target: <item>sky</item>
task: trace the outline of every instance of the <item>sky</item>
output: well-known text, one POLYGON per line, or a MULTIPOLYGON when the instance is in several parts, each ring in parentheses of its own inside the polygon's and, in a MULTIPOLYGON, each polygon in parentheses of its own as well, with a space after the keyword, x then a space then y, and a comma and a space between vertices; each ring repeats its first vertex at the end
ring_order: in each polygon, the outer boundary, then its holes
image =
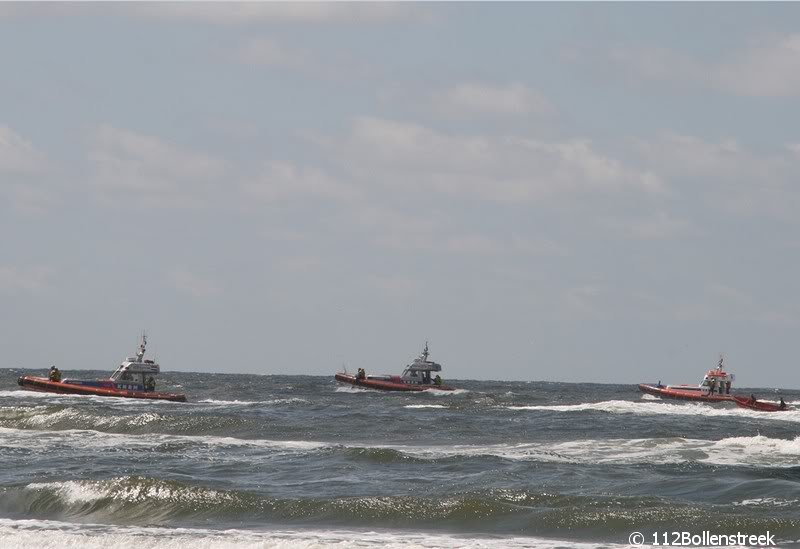
POLYGON ((149 351, 167 371, 331 375, 342 368, 397 373, 429 343, 432 359, 443 364, 444 379, 697 383, 722 354, 740 386, 800 387, 796 356, 800 320, 800 4, 794 3, 409 3, 178 3, 0 4, 0 367, 111 370, 136 349, 142 329, 148 331, 149 351))

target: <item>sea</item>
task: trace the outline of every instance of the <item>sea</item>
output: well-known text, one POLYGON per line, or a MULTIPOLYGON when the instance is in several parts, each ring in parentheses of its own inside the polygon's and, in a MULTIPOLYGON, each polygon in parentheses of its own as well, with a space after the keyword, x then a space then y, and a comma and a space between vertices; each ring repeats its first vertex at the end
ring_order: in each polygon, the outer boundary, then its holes
MULTIPOLYGON (((452 392, 386 393, 340 385, 330 376, 269 376, 168 372, 159 377, 159 389, 186 392, 188 403, 152 402, 118 398, 58 395, 25 391, 16 384, 18 375, 46 373, 42 370, 0 369, 0 546, 4 548, 361 548, 488 548, 625 547, 711 539, 702 535, 770 535, 778 548, 800 545, 800 411, 769 413, 739 409, 729 404, 704 404, 663 401, 640 393, 635 385, 575 383, 445 380, 459 389, 452 392)), ((740 390, 767 399, 781 396, 800 410, 800 391, 760 388, 740 390)), ((104 377, 108 372, 64 372, 66 377, 104 377)), ((734 546, 753 545, 736 537, 734 546)))

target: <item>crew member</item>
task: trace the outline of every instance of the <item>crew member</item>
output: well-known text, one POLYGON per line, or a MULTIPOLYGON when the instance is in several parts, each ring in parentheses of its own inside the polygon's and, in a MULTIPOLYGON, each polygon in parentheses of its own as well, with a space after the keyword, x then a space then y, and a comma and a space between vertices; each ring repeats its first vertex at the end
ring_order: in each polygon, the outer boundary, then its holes
POLYGON ((780 398, 779 409, 783 410, 786 409, 786 404, 783 398, 782 397, 780 398))
POLYGON ((154 378, 151 375, 146 381, 145 386, 145 390, 148 391, 154 391, 155 389, 155 382, 154 378))
POLYGON ((441 386, 442 384, 442 380, 440 376, 440 375, 437 374, 434 379, 434 384, 438 386, 441 386))
POLYGON ((52 366, 49 373, 49 380, 53 382, 60 382, 62 378, 61 372, 60 371, 57 367, 53 366, 52 366))
POLYGON ((357 379, 362 380, 363 380, 367 377, 366 376, 364 368, 359 368, 358 370, 357 379))

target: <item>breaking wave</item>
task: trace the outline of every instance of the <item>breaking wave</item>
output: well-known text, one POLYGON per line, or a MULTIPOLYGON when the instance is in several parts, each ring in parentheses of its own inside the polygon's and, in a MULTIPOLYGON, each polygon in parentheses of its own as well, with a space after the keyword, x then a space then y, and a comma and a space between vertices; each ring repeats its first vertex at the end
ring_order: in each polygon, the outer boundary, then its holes
MULTIPOLYGON (((114 526, 95 524, 82 524, 45 520, 18 520, 0 519, 0 535, 5 549, 107 549, 111 547, 122 549, 183 549, 188 546, 197 549, 263 549, 267 547, 293 549, 317 549, 321 547, 351 547, 355 544, 363 548, 401 549, 433 547, 445 549, 465 548, 496 549, 550 549, 563 548, 566 544, 560 540, 528 537, 499 536, 472 538, 446 534, 411 532, 404 533, 349 529, 329 530, 324 529, 251 531, 238 529, 216 530, 211 529, 114 526)), ((594 543, 569 542, 569 546, 578 549, 590 549, 599 546, 594 543)), ((621 548, 627 545, 602 544, 603 547, 621 548)))
POLYGON ((257 430, 262 423, 259 418, 245 415, 219 414, 215 415, 199 414, 173 413, 160 409, 153 410, 146 407, 138 407, 138 403, 132 409, 120 409, 116 407, 112 410, 77 406, 45 404, 34 406, 10 406, 0 407, 0 427, 39 430, 50 430, 89 429, 115 433, 138 433, 150 435, 155 432, 166 432, 178 434, 208 433, 212 434, 238 432, 242 430, 257 430))
POLYGON ((105 480, 77 480, 33 483, 0 491, 0 511, 36 518, 91 522, 117 522, 130 525, 161 525, 176 521, 241 521, 253 523, 266 521, 295 522, 342 527, 355 527, 367 523, 374 527, 394 527, 437 530, 459 527, 468 531, 477 519, 484 530, 513 535, 551 535, 566 527, 572 530, 589 530, 602 526, 612 533, 623 532, 632 528, 657 527, 679 522, 688 529, 700 527, 712 529, 728 526, 733 519, 742 530, 768 530, 779 533, 800 526, 800 519, 778 520, 736 514, 736 507, 718 517, 709 517, 706 510, 690 505, 666 504, 657 498, 613 496, 597 497, 539 493, 524 490, 496 489, 430 497, 408 496, 361 496, 330 498, 276 499, 243 491, 214 489, 172 481, 140 477, 124 476, 105 480))
POLYGON ((244 459, 236 454, 226 454, 242 449, 254 451, 264 458, 286 454, 305 455, 322 452, 342 452, 349 456, 359 456, 381 461, 464 459, 494 458, 517 461, 552 463, 603 464, 613 465, 698 463, 702 464, 762 467, 795 467, 800 461, 800 435, 792 439, 772 438, 760 435, 745 437, 730 437, 715 441, 686 438, 586 439, 553 443, 541 442, 506 444, 443 445, 349 444, 322 441, 249 439, 222 436, 153 434, 147 437, 125 434, 106 433, 92 430, 36 431, 0 427, 0 450, 18 448, 31 452, 49 453, 57 448, 78 451, 115 451, 121 448, 155 450, 161 453, 178 453, 196 458, 206 457, 226 461, 244 459))

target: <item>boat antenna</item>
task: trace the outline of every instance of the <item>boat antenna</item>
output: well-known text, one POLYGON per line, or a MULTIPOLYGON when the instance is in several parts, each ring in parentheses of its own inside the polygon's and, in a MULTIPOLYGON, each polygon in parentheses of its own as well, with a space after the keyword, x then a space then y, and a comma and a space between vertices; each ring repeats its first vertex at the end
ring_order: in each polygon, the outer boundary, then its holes
POLYGON ((142 333, 142 340, 140 346, 139 351, 137 354, 137 360, 138 362, 142 362, 146 347, 146 334, 144 330, 142 333))
POLYGON ((428 342, 426 339, 425 349, 424 347, 423 356, 423 360, 426 361, 429 355, 428 342))
POLYGON ((723 360, 724 358, 722 353, 720 353, 719 363, 718 364, 717 369, 719 370, 723 370, 723 360))

